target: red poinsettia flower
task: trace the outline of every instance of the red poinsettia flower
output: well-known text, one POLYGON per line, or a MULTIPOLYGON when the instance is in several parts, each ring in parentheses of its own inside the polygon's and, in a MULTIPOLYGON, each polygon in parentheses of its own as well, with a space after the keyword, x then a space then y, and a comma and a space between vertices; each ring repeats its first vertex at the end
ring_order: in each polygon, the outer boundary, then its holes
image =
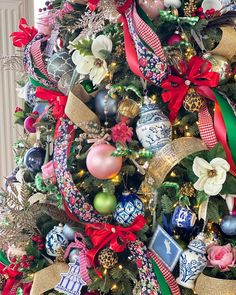
POLYGON ((127 127, 126 121, 127 123, 127 118, 122 118, 121 122, 117 124, 111 129, 112 131, 112 139, 114 142, 118 142, 124 144, 127 142, 129 142, 132 140, 133 132, 133 128, 128 126, 127 127))

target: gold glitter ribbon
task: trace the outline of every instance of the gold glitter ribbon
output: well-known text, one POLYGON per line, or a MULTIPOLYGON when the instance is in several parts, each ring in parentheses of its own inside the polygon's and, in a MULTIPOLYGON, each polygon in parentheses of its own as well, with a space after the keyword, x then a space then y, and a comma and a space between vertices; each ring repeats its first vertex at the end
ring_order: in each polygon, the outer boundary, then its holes
POLYGON ((90 109, 85 103, 89 101, 90 99, 95 93, 93 93, 90 95, 85 91, 82 85, 78 84, 72 90, 69 94, 68 96, 67 103, 65 109, 65 113, 70 120, 75 124, 78 124, 79 126, 84 132, 88 132, 87 124, 88 122, 92 122, 96 123, 100 126, 100 121, 96 114, 92 111, 90 109))
POLYGON ((197 280, 195 289, 194 291, 199 295, 235 295, 236 285, 236 280, 230 280, 214 278, 201 274, 197 280))
POLYGON ((207 150, 207 148, 203 141, 197 138, 191 137, 183 137, 177 139, 166 145, 159 151, 155 155, 152 159, 150 163, 145 181, 155 187, 159 187, 173 167, 177 164, 183 159, 193 153, 204 150, 207 150))
POLYGON ((220 28, 222 31, 222 38, 217 47, 211 51, 209 51, 213 54, 217 54, 225 57, 229 59, 229 60, 233 58, 236 53, 236 32, 234 28, 235 27, 228 26, 224 26, 226 27, 220 27, 220 28))
POLYGON ((34 274, 33 284, 31 290, 30 295, 41 295, 48 291, 52 289, 57 285, 61 278, 60 274, 62 273, 66 273, 69 269, 68 264, 64 263, 55 263, 50 266, 39 271, 34 274))

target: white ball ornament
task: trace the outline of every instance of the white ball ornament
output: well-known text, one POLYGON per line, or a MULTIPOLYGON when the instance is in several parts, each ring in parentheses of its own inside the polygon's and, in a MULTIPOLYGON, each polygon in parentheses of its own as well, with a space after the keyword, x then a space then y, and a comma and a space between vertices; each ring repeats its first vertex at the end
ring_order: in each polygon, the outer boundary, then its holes
POLYGON ((180 8, 181 6, 181 0, 164 0, 164 6, 168 8, 170 7, 175 8, 180 8))

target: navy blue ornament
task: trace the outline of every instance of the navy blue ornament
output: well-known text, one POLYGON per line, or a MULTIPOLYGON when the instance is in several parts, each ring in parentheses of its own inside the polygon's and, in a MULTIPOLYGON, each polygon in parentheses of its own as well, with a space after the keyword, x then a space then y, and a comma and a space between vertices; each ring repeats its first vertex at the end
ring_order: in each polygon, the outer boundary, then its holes
POLYGON ((224 217, 221 224, 221 229, 225 235, 232 236, 236 235, 236 216, 230 215, 228 215, 224 217))
POLYGON ((138 215, 143 215, 144 217, 144 207, 142 202, 138 197, 138 196, 129 192, 124 192, 121 197, 114 213, 113 216, 117 223, 124 225, 130 225, 138 215))
POLYGON ((61 248, 66 248, 68 245, 68 241, 64 235, 63 234, 63 225, 59 224, 59 226, 54 226, 54 228, 48 233, 46 237, 46 241, 45 245, 46 249, 48 255, 56 257, 58 255, 57 251, 61 248))
POLYGON ((114 117, 115 118, 118 108, 118 104, 120 101, 120 99, 115 95, 112 97, 108 95, 108 91, 106 90, 102 90, 100 91, 99 91, 95 98, 95 105, 96 113, 99 117, 100 119, 104 120, 107 118, 105 117, 110 118, 114 117))
POLYGON ((28 150, 24 157, 24 165, 32 172, 36 173, 41 171, 41 167, 44 163, 46 152, 43 148, 39 147, 33 147, 28 150))

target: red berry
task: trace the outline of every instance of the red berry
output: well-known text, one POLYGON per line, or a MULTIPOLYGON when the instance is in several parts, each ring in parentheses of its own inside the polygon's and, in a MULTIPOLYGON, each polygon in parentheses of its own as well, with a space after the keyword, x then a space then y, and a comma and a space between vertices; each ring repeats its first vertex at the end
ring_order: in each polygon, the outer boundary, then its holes
POLYGON ((42 8, 39 8, 39 9, 40 14, 43 10, 42 8))
POLYGON ((46 11, 48 9, 45 7, 44 6, 43 11, 46 11))
POLYGON ((34 261, 35 257, 32 255, 29 256, 29 261, 34 261))
POLYGON ((48 1, 46 1, 45 4, 47 6, 49 6, 50 2, 48 1))
POLYGON ((15 266, 12 262, 9 266, 11 268, 13 268, 15 266))
POLYGON ((11 260, 12 263, 15 263, 17 259, 15 258, 17 257, 13 257, 11 260))
POLYGON ((195 17, 196 15, 195 11, 193 14, 192 12, 192 16, 195 17))
POLYGON ((28 264, 24 262, 22 264, 22 268, 25 269, 28 267, 28 264))
POLYGON ((42 243, 43 240, 42 237, 38 237, 37 241, 38 243, 42 243))
POLYGON ((202 7, 198 7, 200 8, 197 8, 197 12, 202 13, 203 12, 203 8, 202 7))
POLYGON ((23 110, 22 108, 18 107, 16 107, 15 112, 15 113, 20 112, 24 111, 23 110))
POLYGON ((21 263, 17 263, 15 266, 16 270, 17 269, 20 267, 21 263))
POLYGON ((52 10, 50 9, 53 9, 53 5, 49 5, 48 8, 48 9, 52 10))
POLYGON ((202 15, 199 15, 200 20, 201 19, 205 19, 205 15, 204 14, 200 14, 202 15))
POLYGON ((23 262, 26 261, 27 257, 27 255, 23 255, 21 258, 21 259, 23 262))

